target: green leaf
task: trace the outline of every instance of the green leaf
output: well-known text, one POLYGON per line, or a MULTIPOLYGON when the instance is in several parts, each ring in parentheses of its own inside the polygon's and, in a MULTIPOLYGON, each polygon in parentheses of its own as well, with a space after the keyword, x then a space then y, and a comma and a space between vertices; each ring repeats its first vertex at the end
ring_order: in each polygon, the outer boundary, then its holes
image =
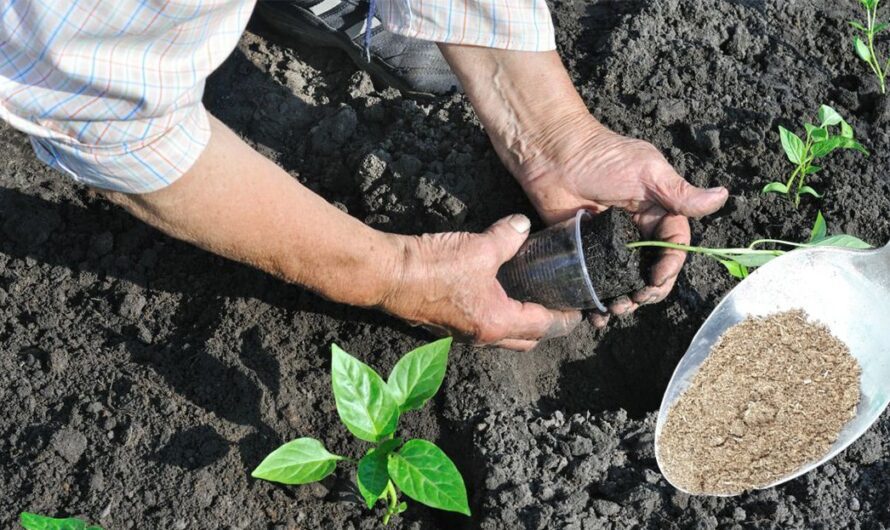
POLYGON ((813 165, 812 165, 808 167, 807 168, 804 172, 805 175, 809 175, 817 173, 822 170, 822 167, 813 165))
POLYGON ((399 408, 389 388, 379 375, 371 368, 339 348, 336 344, 332 344, 332 363, 331 368, 333 392, 339 417, 350 432, 360 439, 375 443, 394 432, 399 416, 399 408))
POLYGON ((410 440, 397 452, 390 454, 388 465, 389 475, 402 492, 409 497, 430 507, 470 515, 466 490, 462 477, 454 464, 443 451, 434 444, 425 440, 410 440))
POLYGON ((836 125, 842 122, 843 120, 839 113, 831 107, 826 105, 821 105, 818 111, 818 120, 820 121, 822 129, 823 128, 836 125))
POLYGON ((400 514, 406 511, 408 506, 406 502, 403 501, 398 504, 397 509, 397 513, 400 514))
POLYGON ((822 239, 826 237, 827 233, 827 225, 825 220, 820 210, 817 214, 817 217, 811 230, 809 241, 811 243, 822 239))
POLYGON ((421 408, 429 399, 435 395, 443 382, 447 367, 448 355, 452 342, 452 338, 448 337, 420 347, 406 354, 397 362, 389 376, 387 383, 402 412, 421 408))
POLYGON ((387 469, 388 454, 403 442, 397 437, 383 442, 377 447, 364 456, 359 462, 357 468, 357 483, 359 490, 369 509, 373 507, 377 500, 383 496, 390 479, 387 469))
POLYGON ((855 140, 841 136, 834 136, 825 141, 813 145, 812 154, 814 158, 820 158, 825 156, 837 149, 852 149, 863 153, 867 155, 869 154, 865 148, 855 140))
POLYGON ((368 508, 372 509, 376 503, 385 493, 386 488, 389 482, 389 476, 386 468, 387 458, 377 458, 369 459, 370 454, 362 458, 359 462, 356 481, 360 493, 368 508))
POLYGON ((321 480, 333 472, 338 461, 343 460, 343 457, 329 453, 319 440, 304 437, 289 442, 281 446, 268 455, 251 474, 252 477, 274 482, 292 485, 309 483, 321 480))
POLYGON ((872 245, 853 236, 842 234, 837 235, 833 235, 812 243, 811 246, 823 246, 849 248, 860 249, 868 249, 873 248, 872 245))
POLYGON ((797 135, 781 126, 779 128, 781 142, 784 150, 788 158, 792 163, 799 164, 805 155, 805 144, 797 135))
POLYGON ((829 136, 827 129, 816 126, 810 123, 805 123, 805 129, 807 133, 808 137, 812 138, 815 142, 821 141, 825 139, 829 136))
POLYGON ((844 138, 849 141, 842 148, 848 149, 852 149, 857 151, 867 156, 871 155, 868 150, 858 142, 849 138, 844 138))
POLYGON ((731 275, 736 278, 740 279, 744 279, 748 275, 748 271, 746 267, 732 260, 717 259, 723 264, 731 275))
POLYGON ((841 123, 841 136, 846 138, 850 138, 850 139, 854 138, 854 133, 853 129, 846 121, 842 120, 841 123))
POLYGON ((890 28, 890 24, 886 23, 880 23, 875 26, 873 30, 874 34, 877 34, 886 30, 889 26, 890 28))
POLYGON ((812 151, 813 158, 820 158, 829 154, 838 148, 840 143, 844 138, 839 136, 830 138, 827 140, 814 145, 812 151))
POLYGON ((867 32, 866 28, 860 23, 856 21, 849 21, 848 23, 854 28, 863 32, 867 32))
POLYGON ((805 185, 800 187, 798 191, 798 195, 807 194, 817 198, 822 198, 823 195, 819 194, 815 189, 807 185, 805 185))
POLYGON ((762 193, 777 193, 787 195, 789 191, 787 186, 783 183, 779 182, 771 182, 762 188, 762 193))
POLYGON ((871 53, 869 49, 865 43, 864 43, 858 36, 854 38, 854 48, 857 54, 862 60, 866 62, 870 62, 872 57, 871 53))
POLYGON ((23 511, 20 515, 19 523, 27 530, 103 530, 97 526, 88 526, 84 521, 74 518, 53 518, 23 511))

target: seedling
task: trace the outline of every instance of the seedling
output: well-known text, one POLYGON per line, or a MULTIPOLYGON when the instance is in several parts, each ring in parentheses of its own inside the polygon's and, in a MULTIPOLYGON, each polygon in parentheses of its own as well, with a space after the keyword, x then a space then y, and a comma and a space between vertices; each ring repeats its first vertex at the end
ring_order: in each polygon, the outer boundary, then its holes
MULTIPOLYGON (((386 382, 371 368, 333 344, 331 374, 337 412, 344 425, 354 436, 375 445, 357 463, 357 484, 359 492, 370 510, 381 498, 385 503, 384 524, 407 509, 407 503, 399 501, 399 491, 418 502, 434 508, 470 515, 465 484, 455 465, 443 451, 431 442, 421 439, 403 440, 394 436, 400 415, 409 411, 419 409, 436 394, 444 378, 452 338, 446 338, 421 347, 406 354, 398 361, 386 382)), ((290 485, 305 484, 322 480, 333 472, 338 462, 354 460, 328 452, 319 440, 304 437, 286 443, 268 455, 252 473, 252 477, 290 485)))
POLYGON ((809 239, 806 243, 800 243, 771 239, 760 239, 753 242, 746 248, 713 248, 685 245, 659 241, 646 241, 627 244, 627 248, 656 247, 677 249, 693 253, 703 254, 716 260, 723 264, 731 275, 742 280, 748 276, 750 269, 760 266, 785 253, 790 249, 822 246, 864 249, 872 248, 871 245, 853 236, 842 234, 829 236, 824 218, 819 211, 809 239), (775 245, 785 247, 785 249, 769 249, 759 248, 765 245, 775 245))
POLYGON ((26 530, 103 530, 98 526, 91 526, 79 519, 73 518, 53 518, 27 512, 20 513, 20 524, 26 530))
POLYGON ((805 124, 806 136, 805 140, 780 125, 779 130, 781 143, 787 157, 796 167, 786 182, 771 182, 763 188, 762 193, 777 193, 788 196, 796 207, 799 205, 801 195, 808 194, 818 198, 823 196, 805 182, 807 177, 820 171, 822 167, 812 164, 815 160, 824 157, 837 149, 854 149, 868 156, 868 151, 854 139, 854 130, 833 108, 823 104, 818 111, 819 127, 810 123, 805 124), (831 131, 835 126, 840 128, 840 135, 833 135, 831 131))
POLYGON ((865 9, 866 13, 866 19, 865 23, 854 21, 849 22, 851 26, 863 34, 866 40, 861 39, 859 35, 855 36, 853 42, 855 51, 859 58, 866 62, 878 79, 882 95, 886 93, 886 79, 890 65, 890 59, 882 65, 882 61, 876 53, 874 43, 876 35, 887 29, 890 24, 877 22, 877 11, 880 0, 858 0, 865 9))

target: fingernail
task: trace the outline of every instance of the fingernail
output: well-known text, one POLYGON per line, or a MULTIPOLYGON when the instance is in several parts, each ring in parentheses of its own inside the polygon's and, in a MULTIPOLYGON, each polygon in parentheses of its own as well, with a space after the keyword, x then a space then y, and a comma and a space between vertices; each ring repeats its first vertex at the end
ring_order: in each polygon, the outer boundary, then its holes
POLYGON ((716 195, 724 193, 725 189, 726 188, 720 187, 711 187, 713 188, 708 188, 706 191, 707 193, 716 195))
POLYGON ((589 317, 590 323, 597 329, 602 329, 606 327, 609 321, 609 315, 596 312, 592 312, 589 317))
POLYGON ((508 221, 517 233, 524 233, 530 230, 531 223, 528 217, 524 215, 518 214, 510 217, 508 221))

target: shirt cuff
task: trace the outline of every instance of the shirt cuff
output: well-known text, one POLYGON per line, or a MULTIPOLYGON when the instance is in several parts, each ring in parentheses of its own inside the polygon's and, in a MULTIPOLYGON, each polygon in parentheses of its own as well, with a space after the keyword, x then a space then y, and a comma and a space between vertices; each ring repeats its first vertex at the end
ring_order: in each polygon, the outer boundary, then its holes
POLYGON ((408 37, 437 42, 521 51, 531 51, 538 52, 555 50, 555 33, 549 9, 544 0, 480 0, 465 2, 424 2, 413 0, 379 0, 378 17, 388 31, 408 37))
MULTIPOLYGON (((76 181, 95 188, 134 194, 146 193, 159 190, 171 184, 188 171, 198 159, 210 140, 210 128, 206 109, 199 103, 180 110, 169 117, 170 125, 162 132, 144 140, 108 145, 88 145, 56 137, 50 138, 30 135, 31 143, 38 158, 48 165, 70 176, 76 181)), ((116 127, 116 123, 109 123, 108 127, 116 127)))

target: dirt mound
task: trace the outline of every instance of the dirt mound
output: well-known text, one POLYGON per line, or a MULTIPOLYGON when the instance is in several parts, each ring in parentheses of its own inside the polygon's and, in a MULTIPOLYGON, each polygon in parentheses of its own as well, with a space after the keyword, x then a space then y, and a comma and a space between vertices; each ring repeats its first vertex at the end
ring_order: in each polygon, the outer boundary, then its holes
POLYGON ((733 498, 696 497, 681 493, 668 484, 658 471, 654 454, 654 412, 641 420, 629 419, 625 411, 566 415, 558 411, 548 416, 526 411, 507 411, 485 415, 478 421, 473 443, 479 448, 479 463, 484 467, 486 480, 475 493, 484 508, 479 527, 489 529, 514 528, 534 529, 555 528, 577 529, 600 528, 794 528, 798 529, 855 527, 865 522, 886 524, 890 513, 886 503, 887 479, 881 475, 890 469, 881 452, 882 438, 887 440, 889 415, 885 414, 879 427, 871 431, 833 462, 783 487, 757 491, 733 498))

